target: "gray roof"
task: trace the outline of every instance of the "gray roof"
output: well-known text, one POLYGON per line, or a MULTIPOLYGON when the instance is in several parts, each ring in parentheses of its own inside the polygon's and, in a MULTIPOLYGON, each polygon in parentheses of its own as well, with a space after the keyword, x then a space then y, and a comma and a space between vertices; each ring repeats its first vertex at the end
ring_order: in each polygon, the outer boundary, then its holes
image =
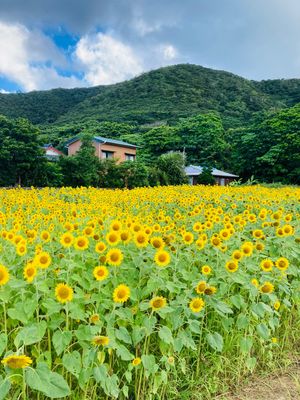
MULTIPOLYGON (((122 146, 130 148, 137 148, 137 146, 133 144, 128 143, 120 140, 112 139, 99 136, 94 136, 93 139, 98 142, 103 143, 113 144, 118 146, 122 146)), ((66 142, 66 145, 67 147, 78 140, 80 140, 80 138, 81 137, 77 136, 70 139, 70 140, 66 142)))
MULTIPOLYGON (((197 176, 201 174, 203 170, 203 167, 190 165, 190 166, 185 167, 185 171, 186 175, 191 176, 197 176)), ((215 168, 212 168, 212 175, 214 176, 221 177, 236 178, 239 176, 219 170, 215 168)))

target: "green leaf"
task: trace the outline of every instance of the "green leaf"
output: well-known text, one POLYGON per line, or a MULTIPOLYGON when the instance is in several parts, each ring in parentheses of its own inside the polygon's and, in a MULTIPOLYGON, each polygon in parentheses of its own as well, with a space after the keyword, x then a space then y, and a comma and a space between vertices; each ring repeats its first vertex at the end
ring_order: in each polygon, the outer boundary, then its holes
POLYGON ((108 375, 107 371, 107 367, 106 366, 102 364, 103 365, 98 366, 94 368, 93 369, 93 374, 96 381, 96 382, 100 383, 105 381, 108 375))
POLYGON ((146 333, 145 329, 141 327, 134 327, 132 331, 132 335, 133 345, 135 346, 145 337, 146 333))
POLYGON ((158 369, 158 365, 156 364, 154 355, 142 355, 141 359, 146 372, 146 376, 148 377, 152 374, 154 374, 156 373, 158 369))
POLYGON ((202 333, 201 332, 200 326, 200 322, 197 320, 188 320, 189 327, 192 332, 198 334, 202 333))
POLYGON ((31 389, 39 391, 43 393, 47 396, 51 398, 60 398, 71 395, 70 389, 67 383, 63 377, 57 373, 51 371, 48 367, 46 363, 38 363, 35 370, 31 368, 26 369, 25 375, 27 384, 31 389))
POLYGON ((131 337, 128 331, 125 327, 120 327, 119 329, 115 330, 115 336, 120 340, 128 344, 131 344, 132 342, 131 337))
POLYGON ((236 308, 240 309, 244 307, 245 306, 245 302, 242 296, 240 295, 233 295, 235 296, 231 296, 231 299, 230 297, 232 303, 236 308))
POLYGON ((63 362, 63 366, 71 373, 78 378, 81 370, 81 357, 79 352, 77 351, 73 351, 72 353, 68 353, 64 354, 62 361, 63 362))
POLYGON ((249 357, 246 361, 246 367, 252 372, 256 364, 257 360, 255 357, 249 357))
POLYGON ((248 337, 242 337, 240 341, 240 346, 241 352, 246 353, 247 353, 251 350, 253 343, 253 342, 252 338, 248 337))
POLYGON ((219 301, 214 304, 214 307, 219 314, 232 314, 233 312, 233 311, 226 303, 219 301))
POLYGON ((0 377, 0 400, 4 400, 8 397, 6 397, 10 389, 11 385, 9 379, 4 379, 1 375, 0 377))
POLYGON ((145 327, 147 336, 149 335, 153 332, 157 321, 155 316, 151 316, 151 317, 146 316, 143 321, 143 326, 145 327))
POLYGON ((210 346, 215 350, 219 352, 221 352, 223 348, 223 338, 219 333, 215 332, 216 333, 209 333, 207 336, 207 341, 210 346))
POLYGON ((59 355, 64 351, 71 341, 72 339, 72 333, 68 331, 64 331, 58 330, 53 334, 52 341, 57 355, 59 355))
POLYGON ((125 361, 129 361, 133 359, 134 357, 124 345, 118 345, 117 350, 116 349, 117 354, 121 359, 125 361))
POLYGON ((166 343, 168 344, 172 344, 173 342, 173 338, 171 330, 166 326, 162 326, 159 330, 158 334, 161 339, 162 340, 166 343))
POLYGON ((7 345, 7 336, 4 332, 0 334, 0 356, 1 356, 7 345))
POLYGON ((260 323, 262 324, 258 324, 256 328, 257 332, 261 338, 265 339, 263 340, 268 340, 270 336, 270 333, 268 328, 266 324, 264 323, 260 323))
POLYGON ((237 319, 237 328, 240 329, 246 329, 244 328, 248 327, 249 323, 249 319, 246 315, 242 314, 239 314, 238 318, 237 319))
POLYGON ((45 334, 47 326, 46 322, 44 321, 39 322, 41 323, 34 323, 21 329, 18 333, 14 341, 15 346, 18 347, 21 345, 29 345, 40 342, 43 338, 45 334))

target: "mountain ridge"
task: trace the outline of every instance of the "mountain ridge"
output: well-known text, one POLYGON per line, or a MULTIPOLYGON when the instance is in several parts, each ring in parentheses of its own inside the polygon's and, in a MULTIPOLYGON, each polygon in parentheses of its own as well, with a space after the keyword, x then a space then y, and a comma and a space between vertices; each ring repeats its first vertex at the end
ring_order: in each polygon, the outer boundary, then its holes
POLYGON ((124 122, 140 125, 163 121, 171 123, 181 118, 192 116, 198 113, 204 113, 214 111, 220 114, 226 128, 240 126, 246 123, 258 112, 266 112, 292 106, 300 101, 300 79, 282 79, 255 81, 247 79, 226 71, 212 69, 192 64, 179 64, 146 72, 130 80, 110 85, 83 88, 65 89, 59 88, 46 91, 35 91, 26 93, 0 94, 0 114, 13 118, 22 117, 28 118, 32 123, 45 127, 84 124, 92 121, 96 122, 107 121, 124 122))

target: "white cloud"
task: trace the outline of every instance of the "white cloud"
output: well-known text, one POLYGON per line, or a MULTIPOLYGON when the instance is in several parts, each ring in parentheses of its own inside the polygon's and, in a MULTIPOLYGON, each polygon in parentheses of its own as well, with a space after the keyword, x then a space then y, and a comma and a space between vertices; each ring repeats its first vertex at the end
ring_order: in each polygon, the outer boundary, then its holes
POLYGON ((31 31, 24 26, 19 24, 7 24, 0 21, 0 75, 1 75, 21 86, 26 91, 41 89, 46 89, 56 87, 73 87, 82 84, 76 77, 65 77, 58 74, 55 67, 65 67, 66 61, 62 53, 58 50, 50 39, 38 31, 31 31))
POLYGON ((10 93, 10 92, 3 89, 0 89, 0 93, 2 94, 6 94, 10 93))
POLYGON ((178 53, 176 49, 173 45, 170 44, 162 46, 161 51, 162 49, 163 56, 166 61, 170 61, 175 59, 178 55, 178 53))
POLYGON ((119 82, 133 77, 143 71, 143 67, 142 63, 131 47, 114 38, 110 34, 96 33, 97 34, 84 35, 79 41, 76 46, 75 55, 82 65, 85 72, 84 74, 84 78, 88 84, 92 85, 109 84, 119 82))
POLYGON ((160 31, 162 25, 160 22, 156 22, 151 24, 148 23, 143 19, 139 17, 133 21, 133 28, 137 31, 140 36, 144 36, 152 33, 160 31))

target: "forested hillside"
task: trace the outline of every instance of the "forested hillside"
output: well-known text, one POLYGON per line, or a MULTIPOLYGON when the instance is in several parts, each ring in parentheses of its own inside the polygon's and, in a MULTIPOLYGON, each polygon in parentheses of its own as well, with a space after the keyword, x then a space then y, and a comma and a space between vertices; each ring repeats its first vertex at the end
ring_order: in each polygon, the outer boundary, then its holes
POLYGON ((44 127, 52 126, 64 131, 64 127, 72 125, 92 124, 97 121, 108 121, 125 122, 141 125, 162 122, 172 123, 176 122, 182 117, 187 117, 210 111, 217 111, 221 115, 225 128, 236 127, 248 123, 255 113, 278 109, 293 105, 300 101, 300 80, 274 80, 258 82, 248 80, 227 72, 214 70, 194 65, 187 64, 166 67, 143 74, 131 80, 112 85, 88 88, 68 89, 59 89, 26 93, 8 94, 0 94, 0 113, 9 117, 26 117, 32 122, 44 127))
MULTIPOLYGON (((150 168, 166 153, 173 151, 182 151, 186 156, 186 162, 217 167, 237 174, 244 179, 254 176, 261 181, 300 183, 300 80, 294 79, 288 80, 250 81, 227 72, 209 69, 194 65, 177 65, 149 72, 129 81, 113 85, 89 88, 71 89, 57 89, 49 91, 0 95, 0 114, 10 118, 25 117, 36 125, 39 144, 51 142, 62 150, 67 139, 78 134, 97 135, 124 140, 138 145, 138 160, 150 168)), ((2 116, 3 125, 0 133, 3 137, 2 153, 4 161, 11 152, 10 146, 5 147, 8 126, 15 126, 11 133, 18 132, 21 126, 29 126, 26 121, 18 120, 9 122, 2 116)))

